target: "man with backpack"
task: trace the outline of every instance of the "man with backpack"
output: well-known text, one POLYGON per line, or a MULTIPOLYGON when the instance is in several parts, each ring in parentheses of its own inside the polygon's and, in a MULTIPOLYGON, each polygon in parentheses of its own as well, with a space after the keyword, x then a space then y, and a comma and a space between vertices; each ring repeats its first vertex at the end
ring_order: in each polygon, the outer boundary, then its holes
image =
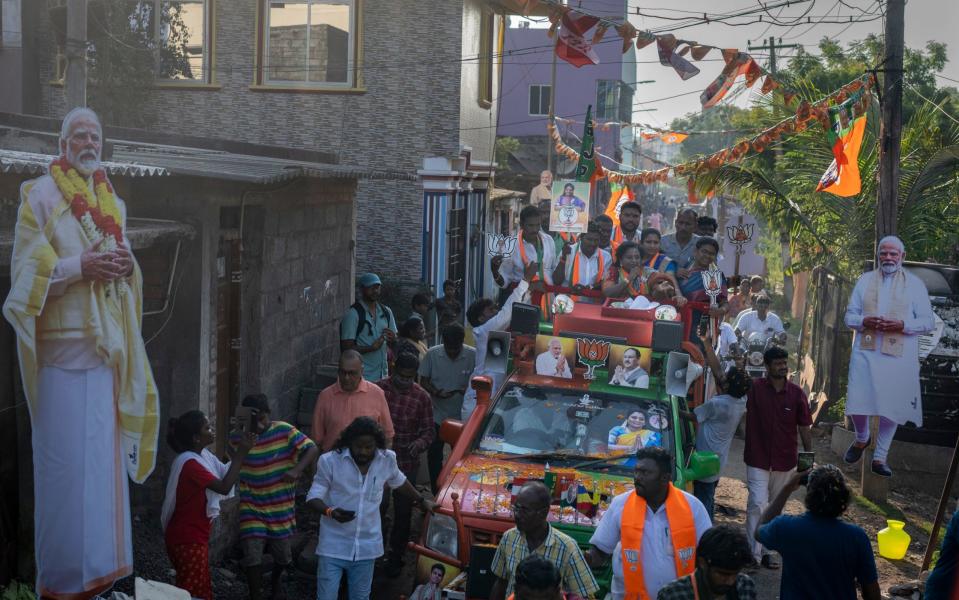
POLYGON ((361 355, 363 366, 363 378, 369 381, 377 381, 388 376, 388 345, 393 343, 396 339, 397 326, 391 309, 379 302, 382 287, 380 278, 374 273, 365 273, 359 278, 358 285, 361 297, 345 313, 340 324, 340 351, 354 350, 361 355))

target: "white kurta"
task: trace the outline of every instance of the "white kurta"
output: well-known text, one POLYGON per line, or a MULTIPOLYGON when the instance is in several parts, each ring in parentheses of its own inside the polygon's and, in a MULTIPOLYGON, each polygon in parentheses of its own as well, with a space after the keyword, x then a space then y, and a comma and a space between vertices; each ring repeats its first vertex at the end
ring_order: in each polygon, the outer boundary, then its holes
POLYGON ((891 289, 893 277, 884 277, 879 291, 878 310, 880 315, 868 315, 863 312, 864 298, 872 272, 861 275, 854 288, 845 315, 845 324, 856 331, 849 367, 846 415, 879 415, 901 424, 911 421, 918 427, 923 426, 919 374, 918 336, 935 328, 934 316, 926 287, 921 280, 906 271, 905 293, 908 295, 903 334, 903 354, 899 357, 881 353, 883 334, 877 333, 876 350, 861 350, 863 318, 870 316, 889 316, 888 312, 892 301, 891 289))

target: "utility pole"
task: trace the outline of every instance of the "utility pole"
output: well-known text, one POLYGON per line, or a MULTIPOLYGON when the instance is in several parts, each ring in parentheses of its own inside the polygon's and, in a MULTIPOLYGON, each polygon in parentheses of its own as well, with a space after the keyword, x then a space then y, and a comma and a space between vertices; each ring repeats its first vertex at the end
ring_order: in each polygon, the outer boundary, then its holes
MULTIPOLYGON (((790 273, 792 263, 791 259, 790 234, 788 229, 784 227, 780 231, 781 258, 784 272, 784 295, 787 307, 791 309, 794 292, 793 278, 790 273)), ((770 36, 766 45, 753 46, 747 42, 747 47, 749 51, 760 50, 769 50, 769 71, 774 77, 777 73, 776 50, 781 49, 801 48, 800 44, 782 44, 781 37, 778 44, 774 36, 770 36)), ((782 155, 782 148, 778 145, 774 150, 775 159, 780 159, 782 155)))
MULTIPOLYGON (((557 31, 552 54, 550 97, 549 115, 548 117, 549 123, 555 126, 555 119, 556 83, 557 61, 556 49, 559 41, 559 31, 557 31)), ((547 170, 553 172, 553 161, 554 143, 551 136, 547 136, 547 170)))
POLYGON ((87 0, 68 0, 67 9, 67 28, 66 51, 67 62, 65 77, 65 85, 66 105, 68 111, 76 107, 86 107, 86 70, 87 48, 87 0))
MULTIPOLYGON (((883 73, 882 114, 879 149, 879 187, 877 201, 875 232, 876 246, 883 236, 897 234, 897 199, 900 175, 899 169, 902 119, 902 95, 904 36, 904 16, 905 0, 888 0, 884 38, 884 61, 881 69, 883 73)), ((864 453, 861 470, 861 487, 863 496, 874 502, 885 502, 888 494, 888 479, 871 473, 871 467, 879 425, 879 417, 873 415, 870 419, 870 442, 864 453)))
POLYGON ((897 201, 900 173, 900 155, 902 111, 904 34, 904 16, 905 0, 888 0, 887 4, 884 46, 885 59, 882 66, 883 77, 882 110, 882 120, 880 134, 880 154, 879 187, 876 216, 876 242, 884 236, 897 234, 897 201))

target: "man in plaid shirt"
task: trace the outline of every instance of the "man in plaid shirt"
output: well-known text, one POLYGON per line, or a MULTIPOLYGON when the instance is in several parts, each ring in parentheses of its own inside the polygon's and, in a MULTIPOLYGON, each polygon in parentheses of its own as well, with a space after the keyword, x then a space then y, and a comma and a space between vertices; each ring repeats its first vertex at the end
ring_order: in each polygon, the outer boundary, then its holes
MULTIPOLYGON (((398 466, 411 483, 415 482, 421 457, 433 440, 435 436, 431 396, 415 382, 420 362, 415 354, 403 353, 395 359, 393 375, 376 383, 384 392, 395 431, 392 448, 396 455, 398 466)), ((409 538, 412 513, 412 505, 409 500, 394 491, 394 514, 387 565, 387 575, 394 578, 400 574, 403 564, 403 557, 409 538)), ((383 513, 388 505, 388 495, 384 495, 383 513)))
POLYGON ((696 551, 696 570, 690 575, 685 576, 661 588, 657 595, 657 600, 757 600, 754 581, 740 570, 754 563, 750 545, 743 531, 730 525, 723 524, 711 528, 704 533, 698 543, 696 551))

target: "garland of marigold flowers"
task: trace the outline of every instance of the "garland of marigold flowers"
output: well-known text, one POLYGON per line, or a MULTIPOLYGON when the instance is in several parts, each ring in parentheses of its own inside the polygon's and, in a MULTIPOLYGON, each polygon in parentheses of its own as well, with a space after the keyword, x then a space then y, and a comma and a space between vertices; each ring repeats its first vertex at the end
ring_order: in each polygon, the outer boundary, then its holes
POLYGON ((91 192, 87 183, 74 167, 62 156, 51 162, 50 173, 62 194, 69 202, 72 213, 86 230, 90 224, 87 220, 87 214, 98 235, 93 237, 113 238, 107 250, 114 249, 123 242, 123 233, 120 223, 121 217, 114 192, 103 170, 99 169, 93 173, 95 195, 91 192))

